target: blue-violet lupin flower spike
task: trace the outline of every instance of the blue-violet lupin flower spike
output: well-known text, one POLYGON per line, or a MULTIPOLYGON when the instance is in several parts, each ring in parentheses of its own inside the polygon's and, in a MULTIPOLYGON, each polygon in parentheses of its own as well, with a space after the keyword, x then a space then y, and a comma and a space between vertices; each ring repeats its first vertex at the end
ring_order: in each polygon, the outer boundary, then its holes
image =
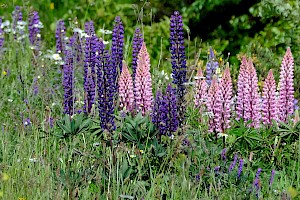
POLYGON ((239 164, 237 177, 240 178, 240 177, 242 173, 244 162, 242 158, 239 160, 239 164))
MULTIPOLYGON (((112 47, 111 45, 112 51, 111 49, 112 62, 113 66, 117 69, 116 73, 117 72, 121 73, 122 69, 123 52, 124 40, 124 28, 120 17, 116 15, 114 23, 115 21, 114 27, 112 33, 112 47)), ((117 81, 117 76, 116 79, 117 81)))
POLYGON ((2 29, 2 19, 0 16, 0 53, 1 53, 3 45, 4 45, 4 33, 2 29))
POLYGON ((213 48, 211 46, 209 53, 208 61, 206 65, 206 78, 208 85, 211 85, 212 79, 215 74, 218 67, 219 67, 219 63, 216 60, 216 59, 213 48))
POLYGON ((15 9, 12 14, 13 15, 12 18, 12 27, 14 34, 15 36, 16 34, 16 30, 19 23, 20 22, 23 20, 23 16, 22 13, 21 8, 20 6, 16 6, 15 9))
POLYGON ((73 115, 73 58, 72 51, 71 49, 67 49, 66 52, 65 60, 63 68, 63 79, 64 97, 64 113, 66 114, 73 115))
POLYGON ((173 135, 171 134, 177 131, 179 124, 178 116, 177 111, 177 103, 176 92, 172 87, 170 83, 167 87, 166 92, 165 99, 167 100, 168 106, 168 114, 169 118, 168 122, 169 124, 168 132, 168 136, 169 136, 173 135))
POLYGON ((275 170, 274 168, 271 172, 271 176, 269 182, 269 187, 271 187, 274 181, 275 174, 275 170))
POLYGON ((99 56, 98 57, 99 61, 99 65, 97 65, 97 76, 98 104, 100 120, 100 125, 103 130, 106 130, 111 131, 115 130, 114 115, 114 98, 116 94, 116 91, 114 86, 112 82, 115 81, 114 73, 111 61, 111 55, 105 50, 105 46, 102 41, 100 41, 99 52, 99 56))
POLYGON ((238 157, 237 153, 235 153, 233 162, 231 163, 229 169, 228 168, 228 173, 229 173, 233 170, 236 165, 238 157))
POLYGON ((142 45, 143 41, 143 36, 140 29, 138 28, 136 28, 135 31, 133 38, 132 51, 132 73, 133 71, 132 76, 134 82, 136 72, 137 64, 137 57, 142 45))
POLYGON ((221 157, 224 162, 226 161, 226 153, 227 149, 225 148, 224 148, 221 153, 221 157))
POLYGON ((185 83, 187 82, 186 75, 187 71, 185 51, 183 26, 182 17, 178 11, 174 11, 174 15, 171 16, 170 21, 170 45, 171 57, 172 71, 173 83, 177 86, 176 91, 177 98, 178 102, 179 116, 179 122, 181 125, 183 121, 185 117, 184 118, 185 112, 185 108, 184 97, 186 92, 186 88, 185 83))
POLYGON ((95 100, 95 91, 96 73, 95 69, 98 61, 97 56, 97 51, 99 47, 99 40, 95 34, 93 22, 92 21, 85 23, 85 32, 87 33, 88 37, 86 37, 85 48, 84 72, 84 88, 85 92, 84 99, 84 107, 83 109, 85 114, 89 114, 90 113, 95 100))
POLYGON ((258 168, 255 178, 254 183, 253 181, 253 186, 256 190, 256 194, 257 196, 260 189, 259 180, 259 176, 262 170, 261 168, 258 168))
POLYGON ((31 44, 34 48, 35 50, 39 50, 41 45, 41 28, 43 28, 43 26, 41 22, 39 17, 38 12, 34 11, 31 14, 30 12, 28 27, 29 35, 29 39, 31 44))
POLYGON ((162 94, 161 90, 157 90, 156 94, 155 103, 154 101, 154 106, 153 110, 151 114, 153 124, 158 128, 159 128, 159 126, 160 118, 159 120, 160 115, 159 110, 161 106, 162 100, 162 94))
POLYGON ((66 44, 65 37, 66 39, 66 29, 65 24, 63 20, 59 20, 57 23, 56 28, 56 32, 55 36, 56 40, 56 52, 59 53, 63 53, 65 52, 66 44))

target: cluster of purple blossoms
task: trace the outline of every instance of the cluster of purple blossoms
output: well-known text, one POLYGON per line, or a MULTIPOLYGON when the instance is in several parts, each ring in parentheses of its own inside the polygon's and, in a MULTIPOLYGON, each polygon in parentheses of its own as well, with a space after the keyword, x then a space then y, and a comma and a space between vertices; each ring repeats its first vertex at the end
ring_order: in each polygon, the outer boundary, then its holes
POLYGON ((37 11, 34 11, 30 13, 28 21, 29 21, 28 25, 29 37, 30 42, 34 49, 38 51, 40 49, 41 43, 41 28, 43 28, 43 24, 41 22, 37 11))
POLYGON ((233 162, 231 163, 229 167, 228 172, 229 173, 233 170, 236 165, 238 157, 238 155, 239 154, 235 153, 233 162))
POLYGON ((260 189, 261 185, 260 187, 260 183, 259 176, 262 170, 261 168, 258 168, 257 172, 255 176, 255 178, 253 182, 253 186, 256 191, 256 195, 258 196, 260 189))
POLYGON ((58 53, 62 53, 62 55, 65 51, 66 47, 66 29, 65 24, 63 20, 59 20, 57 23, 56 28, 56 32, 55 36, 56 40, 56 52, 58 53))
POLYGON ((85 114, 89 114, 90 113, 95 100, 96 84, 96 70, 97 64, 99 59, 97 58, 99 54, 98 52, 99 44, 99 39, 96 35, 94 29, 94 25, 92 21, 85 23, 85 31, 88 37, 86 37, 85 45, 85 49, 84 70, 84 88, 85 92, 84 99, 84 105, 83 110, 85 114))
POLYGON ((124 38, 124 28, 120 17, 118 15, 115 19, 115 22, 114 27, 112 33, 112 44, 111 48, 112 63, 113 65, 116 69, 116 78, 115 78, 117 81, 117 76, 118 72, 121 73, 122 69, 123 54, 124 38))
POLYGON ((23 14, 22 13, 21 8, 20 6, 16 6, 15 9, 12 14, 13 15, 12 18, 12 29, 14 34, 14 38, 17 39, 17 35, 22 35, 24 34, 24 30, 20 29, 20 25, 22 25, 23 18, 23 14))
POLYGON ((74 79, 73 65, 73 58, 72 51, 71 49, 67 49, 66 52, 65 59, 63 67, 63 79, 64 97, 64 113, 72 116, 74 114, 73 111, 74 111, 73 107, 74 103, 73 90, 74 79))
POLYGON ((2 19, 0 16, 0 53, 2 50, 2 48, 4 44, 4 33, 2 29, 2 19))
POLYGON ((182 17, 178 11, 175 11, 173 15, 171 16, 170 21, 170 46, 171 56, 172 72, 173 82, 176 86, 176 92, 178 104, 179 119, 179 123, 182 124, 184 120, 185 112, 185 108, 184 97, 186 92, 186 88, 185 84, 187 81, 186 75, 187 73, 186 58, 185 54, 184 37, 182 17))
POLYGON ((83 60, 83 53, 84 55, 83 48, 83 41, 78 32, 74 32, 73 34, 74 35, 70 37, 70 44, 71 42, 70 46, 72 47, 74 58, 76 58, 75 60, 77 64, 77 65, 81 65, 81 64, 83 60))
POLYGON ((139 28, 136 28, 135 31, 133 38, 132 47, 132 73, 133 71, 132 76, 133 80, 134 80, 136 72, 137 64, 137 57, 140 50, 143 42, 144 40, 143 41, 143 36, 139 28))
POLYGON ((239 179, 242 173, 244 162, 245 161, 241 158, 240 157, 238 171, 237 176, 239 179))
POLYGON ((105 46, 101 40, 99 43, 99 52, 98 50, 99 57, 97 72, 97 83, 98 101, 98 105, 100 120, 100 124, 103 130, 111 131, 115 130, 114 115, 114 99, 116 94, 115 83, 115 69, 112 63, 112 57, 110 53, 105 50, 105 46))
POLYGON ((177 131, 179 124, 177 112, 177 103, 175 89, 172 88, 171 84, 169 84, 166 90, 165 95, 162 95, 161 91, 158 91, 156 96, 153 113, 152 114, 152 121, 156 126, 159 130, 160 134, 165 135, 171 136, 172 134, 173 133, 177 131))
POLYGON ((219 66, 219 64, 216 60, 216 59, 213 48, 211 46, 209 53, 208 61, 206 65, 206 80, 208 85, 210 86, 212 81, 213 76, 216 74, 216 71, 219 66))

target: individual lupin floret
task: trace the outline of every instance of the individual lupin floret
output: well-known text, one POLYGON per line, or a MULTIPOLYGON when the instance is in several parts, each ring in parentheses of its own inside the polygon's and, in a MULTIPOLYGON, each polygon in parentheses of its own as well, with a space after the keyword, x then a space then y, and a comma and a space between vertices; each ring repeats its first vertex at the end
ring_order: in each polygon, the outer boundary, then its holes
POLYGON ((186 92, 186 88, 185 84, 187 81, 186 77, 187 71, 185 51, 183 26, 182 17, 178 11, 175 11, 173 15, 171 15, 170 22, 170 46, 171 56, 172 72, 173 82, 176 86, 176 93, 178 102, 179 122, 181 124, 183 123, 185 116, 185 99, 184 99, 186 92))
POLYGON ((209 86, 210 86, 212 81, 212 77, 216 74, 216 71, 219 66, 218 60, 217 62, 216 59, 214 51, 212 47, 210 47, 209 55, 207 64, 206 65, 206 80, 209 86))
POLYGON ((30 42, 34 49, 38 51, 40 49, 41 43, 41 28, 43 28, 43 24, 41 22, 37 11, 34 11, 30 13, 28 23, 29 38, 30 42))
POLYGON ((144 40, 143 41, 143 36, 139 28, 136 28, 135 31, 133 38, 132 47, 132 73, 133 81, 136 73, 137 63, 137 57, 140 50, 143 42, 144 40))
POLYGON ((200 107, 205 104, 207 96, 207 94, 208 86, 206 81, 204 77, 203 78, 203 73, 200 67, 197 72, 197 76, 195 78, 195 88, 194 103, 196 107, 200 107))
POLYGON ((289 116, 293 115, 294 111, 294 85, 293 81, 294 77, 294 60, 290 48, 288 48, 284 57, 283 58, 280 71, 279 90, 279 98, 278 102, 279 116, 279 120, 283 122, 287 122, 289 117, 289 116))
POLYGON ((136 73, 134 86, 135 100, 137 112, 142 112, 143 116, 147 113, 151 112, 153 105, 152 83, 152 82, 150 70, 150 57, 145 44, 144 42, 138 55, 137 65, 137 69, 136 73))
POLYGON ((278 110, 276 96, 276 82, 275 82, 272 70, 270 70, 266 79, 264 82, 263 88, 262 99, 262 118, 263 124, 267 125, 271 125, 273 120, 277 121, 278 117, 278 110))
POLYGON ((133 87, 133 83, 131 75, 125 62, 124 60, 122 70, 120 77, 118 81, 118 85, 119 93, 118 91, 120 103, 120 108, 127 111, 127 112, 131 112, 133 109, 134 98, 133 87))

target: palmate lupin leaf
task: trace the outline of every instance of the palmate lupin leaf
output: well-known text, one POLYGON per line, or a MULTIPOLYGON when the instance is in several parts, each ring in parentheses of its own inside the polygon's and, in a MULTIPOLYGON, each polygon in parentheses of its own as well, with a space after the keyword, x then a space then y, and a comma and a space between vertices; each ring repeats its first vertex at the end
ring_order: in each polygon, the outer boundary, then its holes
POLYGON ((54 135, 62 139, 64 139, 70 137, 70 136, 79 134, 89 128, 91 123, 91 119, 87 118, 81 113, 82 114, 77 115, 72 118, 71 119, 69 115, 65 115, 64 118, 56 122, 58 127, 62 132, 60 133, 54 133, 54 135))

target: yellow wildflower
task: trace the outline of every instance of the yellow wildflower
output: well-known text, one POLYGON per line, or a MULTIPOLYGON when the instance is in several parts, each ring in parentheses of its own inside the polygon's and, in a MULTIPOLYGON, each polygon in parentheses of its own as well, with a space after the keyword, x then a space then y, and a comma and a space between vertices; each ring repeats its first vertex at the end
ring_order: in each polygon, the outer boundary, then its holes
POLYGON ((8 72, 4 71, 2 73, 4 76, 8 74, 6 73, 8 72))
POLYGON ((142 150, 140 150, 140 153, 143 154, 145 152, 142 150))
POLYGON ((9 176, 5 173, 2 173, 2 178, 1 179, 2 181, 6 181, 9 180, 9 176))
POLYGON ((50 10, 53 10, 54 8, 54 3, 52 1, 50 4, 50 10))
POLYGON ((220 57, 219 60, 221 62, 224 60, 220 57))

